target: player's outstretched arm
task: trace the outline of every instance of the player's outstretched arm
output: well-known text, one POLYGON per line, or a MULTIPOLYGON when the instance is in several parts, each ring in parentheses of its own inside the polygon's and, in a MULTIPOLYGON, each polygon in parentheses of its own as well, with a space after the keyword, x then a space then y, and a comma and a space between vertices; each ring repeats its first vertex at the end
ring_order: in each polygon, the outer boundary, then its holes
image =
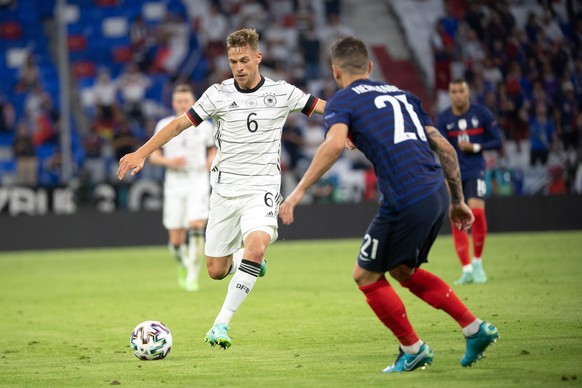
POLYGON ((318 113, 323 115, 326 105, 326 100, 320 99, 319 99, 314 110, 314 112, 318 113))
POLYGON ((172 121, 158 132, 136 151, 125 155, 120 159, 117 173, 118 179, 122 180, 127 172, 131 171, 131 175, 134 175, 140 171, 143 167, 145 159, 154 151, 158 149, 174 137, 181 133, 185 129, 193 125, 185 115, 181 115, 172 121))
POLYGON ((329 130, 325 140, 319 147, 309 167, 301 180, 291 194, 285 200, 280 208, 279 215, 284 224, 288 225, 294 221, 293 212, 294 208, 303 198, 307 189, 317 182, 322 175, 331 168, 331 167, 337 160, 341 154, 346 144, 348 128, 345 124, 334 124, 329 130))
POLYGON ((425 128, 431 148, 436 152, 444 172, 448 187, 451 200, 451 205, 449 215, 452 222, 457 228, 464 231, 468 230, 474 221, 474 217, 472 212, 465 203, 462 188, 461 174, 456 152, 452 145, 441 135, 435 127, 429 126, 425 126, 425 128))

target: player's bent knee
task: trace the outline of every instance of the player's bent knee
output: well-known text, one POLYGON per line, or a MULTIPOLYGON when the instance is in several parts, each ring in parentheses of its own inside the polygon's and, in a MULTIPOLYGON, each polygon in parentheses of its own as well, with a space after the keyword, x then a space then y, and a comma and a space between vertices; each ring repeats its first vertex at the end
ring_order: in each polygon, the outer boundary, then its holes
POLYGON ((207 258, 207 271, 210 277, 215 280, 219 280, 224 278, 228 275, 230 267, 232 263, 231 261, 224 259, 219 260, 212 258, 214 259, 207 258))
POLYGON ((399 265, 389 271, 391 277, 398 281, 399 283, 403 283, 408 281, 413 274, 415 270, 405 265, 399 265))

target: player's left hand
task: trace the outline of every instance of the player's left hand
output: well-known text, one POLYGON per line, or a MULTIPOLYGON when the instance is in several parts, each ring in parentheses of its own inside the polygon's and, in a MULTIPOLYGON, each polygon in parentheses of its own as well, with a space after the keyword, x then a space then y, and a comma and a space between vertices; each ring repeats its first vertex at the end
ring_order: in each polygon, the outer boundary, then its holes
POLYGON ((459 141, 458 144, 459 149, 464 152, 474 153, 473 152, 473 143, 465 141, 459 141))
POLYGON ((294 217, 293 212, 296 205, 303 199, 305 192, 300 190, 296 188, 284 201, 280 207, 279 211, 279 215, 284 225, 289 225, 294 222, 294 217))

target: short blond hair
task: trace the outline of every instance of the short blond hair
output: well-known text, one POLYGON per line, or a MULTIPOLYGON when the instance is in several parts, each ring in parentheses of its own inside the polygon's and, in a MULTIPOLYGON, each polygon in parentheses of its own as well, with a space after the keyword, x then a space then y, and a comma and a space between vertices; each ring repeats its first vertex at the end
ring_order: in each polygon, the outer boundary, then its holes
POLYGON ((246 28, 233 32, 227 37, 226 44, 227 51, 231 48, 239 48, 248 47, 253 50, 258 51, 259 47, 259 35, 255 29, 246 28))
POLYGON ((194 92, 192 88, 189 84, 185 84, 181 83, 176 85, 173 90, 173 94, 178 93, 189 93, 193 95, 191 96, 194 96, 194 92))

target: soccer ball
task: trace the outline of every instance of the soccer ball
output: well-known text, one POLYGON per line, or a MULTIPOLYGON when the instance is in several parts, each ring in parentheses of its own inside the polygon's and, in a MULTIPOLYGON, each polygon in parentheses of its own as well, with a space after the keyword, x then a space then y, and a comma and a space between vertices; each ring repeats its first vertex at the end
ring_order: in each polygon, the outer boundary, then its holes
POLYGON ((130 338, 130 345, 135 356, 142 360, 155 360, 165 358, 170 352, 172 345, 172 336, 169 329, 162 322, 148 320, 137 325, 133 331, 130 338))

